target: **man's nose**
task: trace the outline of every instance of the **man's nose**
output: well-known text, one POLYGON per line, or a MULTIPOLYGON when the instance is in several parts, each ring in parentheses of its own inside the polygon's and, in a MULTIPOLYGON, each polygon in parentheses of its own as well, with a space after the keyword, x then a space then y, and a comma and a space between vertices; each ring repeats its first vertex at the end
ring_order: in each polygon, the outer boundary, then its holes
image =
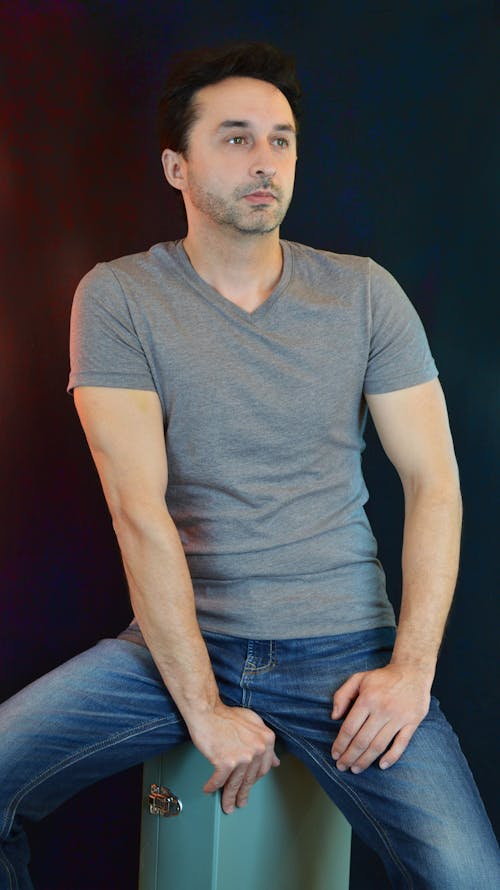
POLYGON ((273 177, 276 173, 276 164, 274 156, 273 158, 271 149, 269 145, 256 147, 254 156, 250 166, 250 174, 253 176, 258 176, 273 177))
POLYGON ((251 166, 250 172, 252 176, 257 176, 269 178, 273 178, 276 173, 276 167, 271 164, 259 163, 251 166))

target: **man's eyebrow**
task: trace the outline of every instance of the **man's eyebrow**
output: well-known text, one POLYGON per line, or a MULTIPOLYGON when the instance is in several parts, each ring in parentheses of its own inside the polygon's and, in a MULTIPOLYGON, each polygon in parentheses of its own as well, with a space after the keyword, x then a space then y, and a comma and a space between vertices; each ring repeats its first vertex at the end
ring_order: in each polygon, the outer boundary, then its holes
MULTIPOLYGON (((230 119, 222 121, 218 128, 219 131, 229 129, 234 129, 238 128, 245 129, 251 128, 252 125, 250 121, 246 120, 241 120, 230 119)), ((281 132, 289 132, 295 134, 295 129, 291 124, 285 123, 277 124, 271 128, 274 130, 281 132)))
POLYGON ((224 129, 237 128, 247 128, 251 125, 249 121, 241 120, 233 120, 229 119, 222 122, 221 123, 218 128, 220 130, 224 129))

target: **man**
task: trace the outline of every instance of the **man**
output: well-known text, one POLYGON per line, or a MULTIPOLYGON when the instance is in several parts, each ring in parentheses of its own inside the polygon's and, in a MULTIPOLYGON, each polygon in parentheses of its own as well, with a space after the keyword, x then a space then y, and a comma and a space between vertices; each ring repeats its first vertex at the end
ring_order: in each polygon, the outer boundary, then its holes
POLYGON ((183 197, 189 227, 185 239, 95 267, 80 284, 73 309, 71 389, 103 486, 125 566, 135 620, 118 640, 105 641, 31 686, 4 706, 0 780, 4 826, 0 887, 30 887, 21 819, 39 818, 91 781, 142 761, 189 736, 214 767, 204 791, 221 789, 226 814, 246 804, 252 784, 280 763, 273 748, 276 736, 308 765, 363 838, 380 853, 394 887, 492 888, 498 876, 497 846, 472 779, 451 730, 430 694, 438 651, 456 580, 460 529, 458 476, 442 393, 420 322, 395 280, 375 262, 279 241, 279 226, 291 201, 297 155, 298 88, 290 61, 272 47, 252 43, 187 56, 171 74, 160 108, 165 178, 183 197), (401 476, 405 497, 402 604, 397 636, 374 541, 363 508, 367 496, 359 465, 367 404, 387 455, 401 476), (32 761, 29 771, 13 770, 24 746, 32 761), (463 818, 467 824, 467 845, 460 841, 463 818))

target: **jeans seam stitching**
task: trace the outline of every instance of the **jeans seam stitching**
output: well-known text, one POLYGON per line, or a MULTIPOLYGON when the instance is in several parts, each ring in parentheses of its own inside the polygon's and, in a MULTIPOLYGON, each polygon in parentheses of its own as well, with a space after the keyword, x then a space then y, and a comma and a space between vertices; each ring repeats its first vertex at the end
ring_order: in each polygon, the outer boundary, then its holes
MULTIPOLYGON (((348 786, 343 784, 333 771, 330 774, 333 781, 348 794, 348 795, 369 820, 379 835, 391 858, 402 874, 409 881, 408 886, 411 890, 413 886, 413 882, 403 863, 393 849, 385 831, 378 822, 367 809, 356 793, 348 786)), ((317 759, 314 747, 309 743, 299 737, 294 736, 280 726, 278 721, 272 718, 271 715, 261 715, 279 729, 279 732, 286 736, 306 750, 310 753, 314 761, 323 769, 327 769, 326 764, 317 759)))
POLYGON ((9 890, 15 890, 18 886, 17 879, 12 865, 0 849, 0 862, 5 866, 8 880, 9 880, 9 890), (14 878, 15 883, 12 882, 14 878))
POLYGON ((253 674, 266 672, 275 667, 275 663, 273 661, 269 661, 267 664, 256 667, 245 667, 245 674, 253 674))
POLYGON ((140 724, 134 731, 130 729, 111 736, 105 741, 88 746, 67 757, 50 768, 39 774, 23 787, 11 798, 6 807, 0 836, 5 838, 10 830, 16 810, 25 796, 45 780, 72 765, 99 751, 112 747, 120 741, 139 735, 149 729, 170 723, 177 720, 175 716, 171 718, 164 718, 140 724))

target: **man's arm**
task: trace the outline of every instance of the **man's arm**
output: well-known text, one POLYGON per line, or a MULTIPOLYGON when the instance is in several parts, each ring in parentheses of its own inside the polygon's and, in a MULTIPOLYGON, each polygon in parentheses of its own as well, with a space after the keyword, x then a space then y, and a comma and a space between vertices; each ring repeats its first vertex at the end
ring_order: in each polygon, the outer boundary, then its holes
POLYGON ((368 405, 385 452, 397 470, 403 486, 405 502, 405 517, 402 561, 403 583, 401 610, 395 646, 390 664, 382 669, 353 675, 335 694, 332 716, 336 720, 347 714, 342 727, 332 746, 332 755, 339 769, 361 772, 383 753, 379 766, 387 768, 397 761, 407 746, 418 725, 427 714, 438 653, 453 595, 458 568, 461 521, 461 502, 458 473, 443 394, 438 380, 406 389, 367 397, 368 405))
POLYGON ((96 387, 80 387, 75 390, 75 402, 101 481, 121 551, 134 611, 145 639, 167 688, 182 714, 193 742, 216 769, 204 788, 208 793, 224 786, 222 804, 226 812, 245 804, 252 784, 279 762, 274 752, 274 734, 255 713, 247 709, 226 707, 221 701, 207 650, 197 622, 192 584, 185 556, 177 530, 166 508, 165 497, 168 475, 161 408, 157 394, 152 392, 96 387))

